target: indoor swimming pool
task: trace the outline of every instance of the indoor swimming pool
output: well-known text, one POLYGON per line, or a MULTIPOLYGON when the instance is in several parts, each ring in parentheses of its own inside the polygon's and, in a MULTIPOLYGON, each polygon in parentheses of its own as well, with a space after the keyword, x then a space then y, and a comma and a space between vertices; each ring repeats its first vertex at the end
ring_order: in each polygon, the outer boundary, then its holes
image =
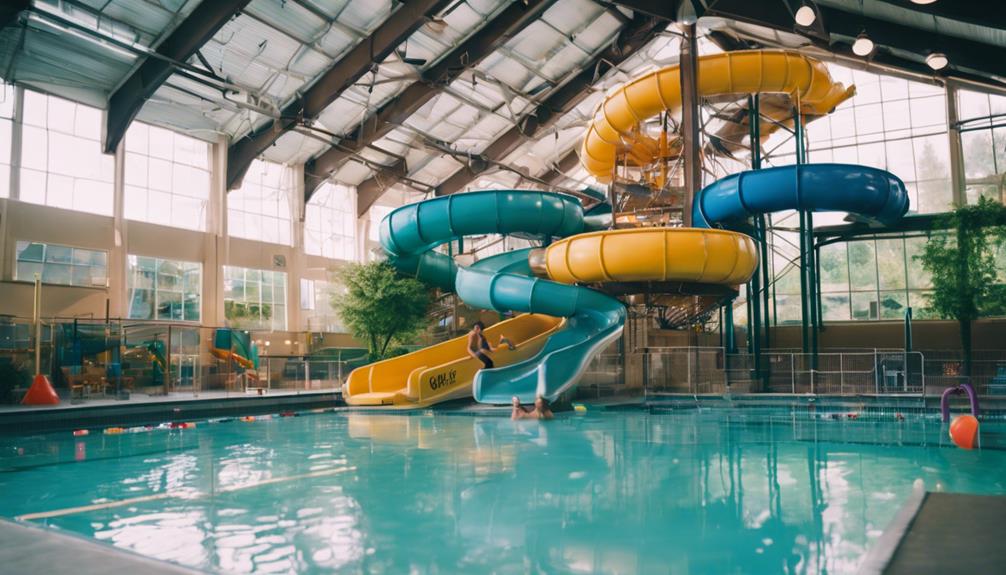
POLYGON ((600 410, 588 406, 587 413, 561 413, 552 421, 510 421, 501 412, 482 414, 431 412, 402 414, 344 411, 200 422, 194 427, 74 437, 72 433, 0 438, 0 515, 79 534, 138 553, 198 569, 227 572, 524 573, 852 573, 914 488, 985 494, 1006 494, 1006 424, 984 422, 981 451, 954 449, 938 419, 917 416, 827 414, 779 409, 600 410))

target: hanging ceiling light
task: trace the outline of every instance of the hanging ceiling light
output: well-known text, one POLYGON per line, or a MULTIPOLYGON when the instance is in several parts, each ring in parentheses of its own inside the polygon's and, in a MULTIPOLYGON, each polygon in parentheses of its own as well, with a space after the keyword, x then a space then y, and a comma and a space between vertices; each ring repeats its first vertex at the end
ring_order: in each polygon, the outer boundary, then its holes
POLYGON ((926 64, 932 69, 937 71, 943 69, 949 64, 949 60, 945 54, 937 52, 935 52, 928 55, 925 60, 926 64))
POLYGON ((798 25, 804 27, 808 27, 812 25, 816 19, 816 12, 809 4, 805 3, 795 12, 794 19, 798 25))
POLYGON ((874 44, 864 31, 859 34, 852 46, 853 53, 859 56, 868 56, 874 49, 874 44))
POLYGON ((936 2, 938 0, 911 0, 912 3, 919 5, 926 5, 931 4, 936 2))

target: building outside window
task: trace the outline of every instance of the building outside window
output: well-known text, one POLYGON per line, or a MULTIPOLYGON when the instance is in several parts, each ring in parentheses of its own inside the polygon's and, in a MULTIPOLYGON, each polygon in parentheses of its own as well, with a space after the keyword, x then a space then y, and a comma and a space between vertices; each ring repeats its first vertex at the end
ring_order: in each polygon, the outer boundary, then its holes
POLYGON ((286 304, 286 289, 287 273, 278 271, 262 270, 230 266, 224 266, 224 300, 225 316, 228 326, 237 328, 269 330, 283 330, 287 329, 286 304))
POLYGON ((247 171, 240 188, 230 192, 227 199, 228 207, 228 232, 230 236, 277 244, 292 245, 292 210, 294 194, 296 187, 294 169, 280 164, 259 160, 255 160, 247 171))
POLYGON ((356 213, 356 191, 350 187, 327 182, 316 190, 305 208, 304 241, 306 253, 334 259, 351 261, 355 259, 356 213))
POLYGON ((24 96, 20 183, 19 197, 22 201, 109 216, 113 214, 115 159, 113 155, 101 153, 102 114, 100 110, 25 89, 24 96))
POLYGON ((35 282, 35 274, 40 274, 42 281, 51 284, 85 287, 108 287, 108 255, 106 251, 85 249, 39 242, 17 241, 16 254, 15 281, 35 282))
POLYGON ((179 261, 143 256, 129 255, 127 262, 127 282, 129 306, 127 316, 131 319, 151 320, 200 321, 201 287, 201 263, 179 261))
POLYGON ((207 211, 210 194, 210 144, 172 131, 134 121, 126 133, 124 161, 125 165, 124 208, 125 218, 199 231, 206 231, 207 211))

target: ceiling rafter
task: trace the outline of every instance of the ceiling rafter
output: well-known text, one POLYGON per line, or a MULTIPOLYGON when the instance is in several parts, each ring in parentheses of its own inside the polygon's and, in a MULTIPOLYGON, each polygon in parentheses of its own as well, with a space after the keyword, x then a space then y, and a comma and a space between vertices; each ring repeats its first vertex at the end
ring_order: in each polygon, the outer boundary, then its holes
POLYGON ((369 116, 358 126, 352 140, 344 141, 341 147, 331 147, 305 166, 305 192, 308 199, 315 189, 350 159, 353 151, 358 151, 385 136, 437 95, 467 69, 479 63, 531 22, 540 17, 556 0, 527 0, 527 2, 513 2, 459 45, 450 51, 421 76, 420 80, 408 86, 403 92, 380 108, 376 113, 369 116))
POLYGON ((301 123, 308 123, 314 119, 346 90, 373 68, 374 63, 383 61, 400 45, 426 22, 450 4, 452 0, 413 0, 402 5, 367 37, 361 41, 325 72, 302 94, 284 107, 278 119, 272 119, 261 128, 231 144, 228 150, 227 175, 227 189, 238 188, 250 164, 283 135, 301 123))
POLYGON ((30 0, 14 0, 0 5, 0 27, 5 27, 15 20, 19 13, 30 7, 30 0))
MULTIPOLYGON (((637 13, 629 24, 624 27, 615 43, 592 60, 566 84, 555 91, 521 122, 501 135, 483 151, 483 155, 493 162, 501 162, 526 140, 541 137, 563 116, 586 98, 595 82, 613 68, 626 60, 659 34, 666 27, 666 20, 637 13)), ((438 195, 447 195, 461 190, 486 170, 469 165, 454 173, 438 186, 438 195)))
POLYGON ((105 153, 114 153, 131 123, 145 103, 172 74, 176 70, 170 61, 185 62, 191 57, 223 27, 233 16, 246 7, 250 0, 219 0, 210 2, 201 2, 157 47, 154 51, 167 59, 149 57, 136 67, 109 97, 103 136, 103 149, 105 153))

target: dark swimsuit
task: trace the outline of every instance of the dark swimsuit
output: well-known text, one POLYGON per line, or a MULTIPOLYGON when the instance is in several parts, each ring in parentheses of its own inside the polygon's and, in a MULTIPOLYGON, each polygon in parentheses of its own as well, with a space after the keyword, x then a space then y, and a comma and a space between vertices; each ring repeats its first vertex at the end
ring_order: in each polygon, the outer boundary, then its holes
POLYGON ((479 336, 480 340, 480 349, 476 353, 476 357, 483 362, 485 369, 492 369, 494 366, 492 359, 487 356, 482 350, 489 350, 489 345, 484 335, 480 334, 479 336))

